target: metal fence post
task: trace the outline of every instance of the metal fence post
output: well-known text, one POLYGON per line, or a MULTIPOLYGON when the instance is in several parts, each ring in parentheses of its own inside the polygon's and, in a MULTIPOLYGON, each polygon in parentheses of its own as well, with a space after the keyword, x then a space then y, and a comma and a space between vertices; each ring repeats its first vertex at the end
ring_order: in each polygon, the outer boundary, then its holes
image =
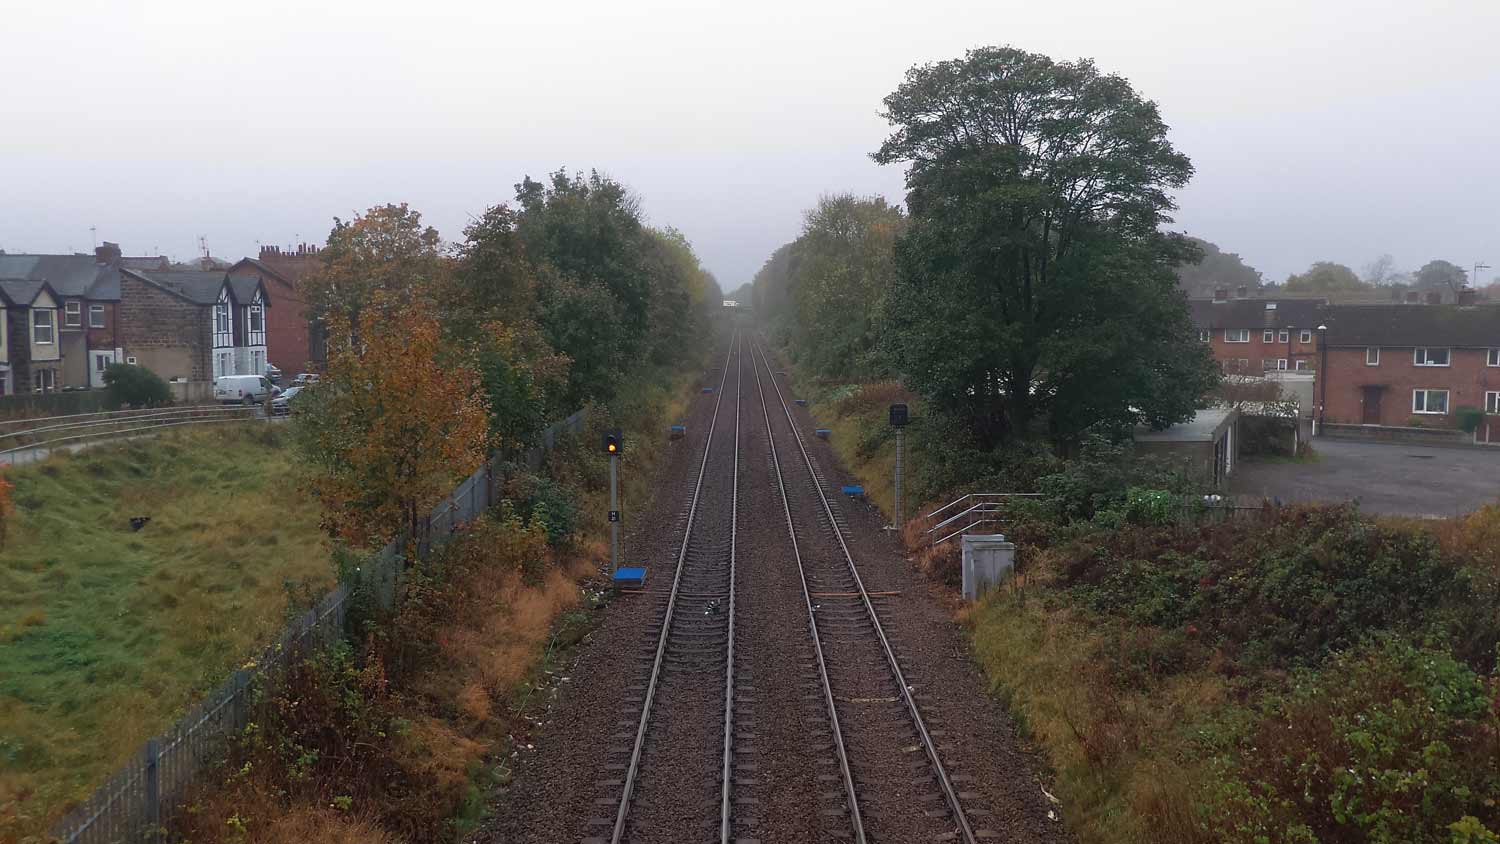
POLYGON ((145 747, 145 763, 144 778, 146 810, 149 827, 147 840, 159 842, 161 829, 160 787, 159 774, 160 748, 158 739, 154 737, 147 740, 145 747))

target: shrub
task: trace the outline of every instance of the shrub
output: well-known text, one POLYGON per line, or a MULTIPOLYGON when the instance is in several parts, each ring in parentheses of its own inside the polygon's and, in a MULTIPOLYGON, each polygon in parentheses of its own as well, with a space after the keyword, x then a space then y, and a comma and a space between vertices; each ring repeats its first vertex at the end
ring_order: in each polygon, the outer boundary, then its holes
POLYGON ((544 532, 549 546, 560 547, 565 544, 579 526, 579 511, 568 489, 557 481, 541 476, 523 472, 508 479, 504 495, 511 512, 526 526, 538 528, 544 532))
POLYGON ((174 399, 169 385, 159 375, 142 366, 116 363, 108 365, 103 376, 109 401, 115 407, 126 405, 132 408, 155 407, 170 405, 174 399))
POLYGON ((1299 672, 1286 692, 1272 697, 1263 705, 1261 718, 1237 747, 1217 761, 1222 776, 1210 795, 1206 812, 1225 841, 1386 842, 1408 844, 1448 844, 1452 841, 1493 841, 1500 814, 1492 795, 1500 793, 1500 679, 1482 677, 1444 653, 1389 639, 1375 646, 1338 656, 1321 672, 1299 672))
POLYGON ((1457 426, 1466 433, 1473 434, 1483 421, 1484 412, 1475 406, 1459 406, 1454 410, 1457 426))

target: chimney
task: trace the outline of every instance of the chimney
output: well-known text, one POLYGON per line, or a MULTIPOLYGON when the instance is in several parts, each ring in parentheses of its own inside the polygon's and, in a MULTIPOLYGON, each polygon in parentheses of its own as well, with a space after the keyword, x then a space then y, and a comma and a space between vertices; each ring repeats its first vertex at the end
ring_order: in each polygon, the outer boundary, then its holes
POLYGON ((1227 288, 1218 288, 1214 290, 1213 301, 1218 302, 1227 301, 1229 296, 1229 292, 1227 288))
POLYGON ((106 241, 100 246, 94 248, 97 263, 110 266, 118 266, 122 253, 118 244, 106 241))
POLYGON ((1426 300, 1427 304, 1431 305, 1442 304, 1442 295, 1441 291, 1430 291, 1427 295, 1426 300))
POLYGON ((1236 298, 1243 299, 1248 297, 1248 286, 1244 285, 1241 285, 1236 288, 1236 298))
POLYGON ((1477 291, 1472 288, 1466 287, 1457 293, 1457 302, 1459 305, 1470 306, 1476 304, 1477 300, 1477 291))
POLYGON ((1420 293, 1417 291, 1408 291, 1406 294, 1406 303, 1411 304, 1420 304, 1420 293))

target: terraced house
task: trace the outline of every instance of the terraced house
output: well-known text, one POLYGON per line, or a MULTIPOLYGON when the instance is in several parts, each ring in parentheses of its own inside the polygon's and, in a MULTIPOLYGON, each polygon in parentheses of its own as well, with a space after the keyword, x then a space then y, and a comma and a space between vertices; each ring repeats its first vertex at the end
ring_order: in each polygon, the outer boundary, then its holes
POLYGON ((117 330, 116 312, 120 299, 121 260, 144 261, 149 259, 122 259, 118 244, 106 243, 92 254, 54 255, 0 253, 0 302, 4 307, 4 361, 0 365, 0 386, 5 394, 100 387, 106 366, 124 358, 117 330))
POLYGON ((1320 398, 1324 420, 1329 423, 1407 427, 1458 428, 1460 410, 1469 407, 1485 414, 1475 438, 1481 442, 1500 442, 1500 305, 1434 305, 1337 305, 1326 307, 1326 367, 1320 367, 1320 398))
POLYGON ((189 395, 210 389, 213 379, 224 375, 264 374, 267 361, 267 323, 271 301, 260 278, 232 276, 223 271, 161 271, 123 270, 122 275, 122 337, 133 361, 172 381, 198 385, 189 395))
POLYGON ((1215 359, 1226 374, 1258 375, 1267 371, 1296 371, 1316 368, 1317 332, 1324 301, 1320 299, 1229 299, 1226 291, 1221 290, 1210 300, 1190 300, 1190 313, 1201 341, 1209 346, 1215 359))

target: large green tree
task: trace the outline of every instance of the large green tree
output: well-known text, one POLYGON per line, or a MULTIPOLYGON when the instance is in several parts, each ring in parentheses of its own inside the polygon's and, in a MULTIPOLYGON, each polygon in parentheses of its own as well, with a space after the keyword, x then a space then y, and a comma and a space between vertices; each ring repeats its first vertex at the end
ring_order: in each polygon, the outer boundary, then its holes
POLYGON ((1285 292, 1321 293, 1355 292, 1373 289, 1373 285, 1361 280, 1354 270, 1345 265, 1333 262, 1321 261, 1315 263, 1304 273, 1290 275, 1282 287, 1285 292))
POLYGON ((1468 283, 1468 271, 1446 260, 1436 259, 1425 264, 1415 272, 1413 282, 1418 289, 1430 290, 1435 289, 1455 293, 1464 289, 1468 283))
POLYGON ((1260 290, 1263 282, 1261 273, 1247 263, 1236 253, 1222 251, 1215 243, 1189 236, 1189 241, 1198 248, 1201 257, 1196 261, 1179 265, 1176 270, 1180 287, 1192 298, 1212 297, 1218 290, 1226 289, 1232 292, 1243 286, 1252 291, 1260 290))
POLYGON ((981 446, 994 447, 1042 426, 1060 443, 1070 442, 1091 425, 1168 424, 1189 417, 1216 380, 1212 363, 1193 333, 1173 269, 1196 256, 1186 239, 1160 233, 1174 207, 1170 192, 1187 184, 1192 164, 1169 143, 1158 109, 1121 77, 1100 72, 1091 61, 1061 62, 1008 47, 985 47, 957 59, 913 68, 884 105, 894 131, 873 156, 880 163, 906 163, 910 225, 896 245, 898 276, 885 307, 888 346, 907 383, 942 409, 966 419, 981 446))

